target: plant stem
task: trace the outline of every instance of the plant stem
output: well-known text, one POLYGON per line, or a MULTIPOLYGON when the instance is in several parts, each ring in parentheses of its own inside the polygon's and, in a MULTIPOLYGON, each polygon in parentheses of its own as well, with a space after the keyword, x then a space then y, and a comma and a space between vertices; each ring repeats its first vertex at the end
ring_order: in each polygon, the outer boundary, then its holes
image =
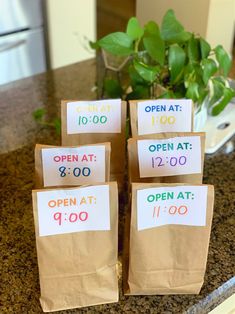
POLYGON ((140 41, 140 37, 139 39, 135 41, 134 49, 135 53, 138 53, 138 48, 140 41))

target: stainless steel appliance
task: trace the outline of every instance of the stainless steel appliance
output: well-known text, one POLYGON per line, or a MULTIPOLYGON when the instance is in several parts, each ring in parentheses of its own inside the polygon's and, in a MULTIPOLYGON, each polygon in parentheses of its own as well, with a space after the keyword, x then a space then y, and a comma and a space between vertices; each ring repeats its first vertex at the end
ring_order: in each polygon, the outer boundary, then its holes
POLYGON ((0 84, 4 84, 12 81, 40 73, 46 70, 46 66, 44 40, 43 20, 42 9, 42 0, 0 0, 0 84))

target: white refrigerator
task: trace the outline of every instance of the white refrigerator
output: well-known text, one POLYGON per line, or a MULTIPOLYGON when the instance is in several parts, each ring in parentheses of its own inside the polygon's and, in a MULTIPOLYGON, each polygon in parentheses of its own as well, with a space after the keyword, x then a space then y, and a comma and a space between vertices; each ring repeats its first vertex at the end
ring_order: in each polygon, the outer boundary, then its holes
POLYGON ((40 73, 46 71, 46 65, 44 37, 42 6, 42 0, 0 0, 0 85, 16 80, 40 73))

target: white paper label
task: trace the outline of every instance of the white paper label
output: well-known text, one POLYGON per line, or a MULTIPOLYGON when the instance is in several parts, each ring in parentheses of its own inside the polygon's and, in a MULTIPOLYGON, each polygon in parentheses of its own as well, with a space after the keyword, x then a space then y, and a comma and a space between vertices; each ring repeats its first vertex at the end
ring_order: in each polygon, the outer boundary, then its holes
POLYGON ((110 230, 110 216, 109 193, 109 185, 102 185, 100 186, 91 186, 78 189, 56 190, 37 192, 38 211, 39 231, 39 236, 44 236, 84 231, 105 230, 110 230))
POLYGON ((158 100, 152 100, 140 102, 137 103, 138 127, 138 134, 141 135, 169 132, 188 132, 192 131, 192 100, 184 99, 180 99, 174 100, 170 99, 160 99, 158 100))
POLYGON ((151 188, 137 191, 137 226, 138 230, 142 230, 161 226, 174 224, 177 225, 202 226, 206 225, 207 194, 207 186, 179 186, 175 187, 167 187, 151 188))
POLYGON ((67 103, 67 134, 93 133, 121 133, 121 99, 108 99, 110 100, 90 101, 79 101, 75 102, 67 103))
POLYGON ((166 139, 152 140, 138 140, 137 143, 138 149, 139 169, 141 178, 148 177, 153 177, 168 176, 199 173, 201 172, 201 145, 200 136, 190 136, 188 137, 178 137, 166 139))
POLYGON ((44 186, 46 187, 53 186, 80 185, 93 183, 98 182, 105 182, 105 148, 104 144, 99 146, 84 146, 76 148, 48 148, 42 149, 42 158, 43 170, 44 186))

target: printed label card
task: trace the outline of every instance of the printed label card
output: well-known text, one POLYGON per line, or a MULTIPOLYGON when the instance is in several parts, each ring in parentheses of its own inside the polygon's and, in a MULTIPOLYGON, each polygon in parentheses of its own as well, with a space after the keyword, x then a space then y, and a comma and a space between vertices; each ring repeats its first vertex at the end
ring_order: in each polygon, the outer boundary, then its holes
POLYGON ((176 137, 161 139, 155 139, 137 140, 138 152, 140 178, 150 177, 169 176, 200 173, 202 172, 202 154, 201 139, 200 135, 196 136, 192 136, 176 137))
POLYGON ((128 139, 128 161, 129 179, 130 183, 138 182, 173 183, 182 183, 201 184, 202 180, 204 160, 205 133, 200 133, 189 132, 185 133, 170 133, 147 135, 128 139))
POLYGON ((173 132, 189 132, 193 131, 193 104, 192 100, 186 99, 156 99, 158 100, 135 101, 130 101, 131 123, 132 132, 132 136, 152 134, 160 133, 173 132))
POLYGON ((105 230, 110 230, 110 220, 109 187, 108 185, 98 185, 96 186, 82 187, 78 189, 66 189, 48 190, 37 192, 38 219, 39 229, 39 235, 44 236, 68 233, 84 231, 105 230))
POLYGON ((97 182, 105 182, 105 146, 84 146, 76 148, 48 148, 42 149, 42 159, 43 169, 44 187, 62 185, 79 185, 97 182))
POLYGON ((109 181, 110 163, 110 143, 101 144, 76 147, 57 147, 37 144, 35 150, 36 185, 38 188, 45 187, 77 185, 91 184, 97 182, 104 182, 109 181))
POLYGON ((205 226, 206 222, 207 194, 207 186, 177 186, 173 187, 166 187, 152 188, 140 190, 137 191, 137 218, 138 230, 142 230, 165 225, 175 224, 180 225, 201 226, 205 226))
POLYGON ((67 130, 68 134, 93 133, 121 133, 121 99, 110 99, 108 100, 89 101, 85 101, 67 102, 67 130))
POLYGON ((62 141, 62 145, 67 146, 87 145, 89 144, 109 142, 111 143, 112 150, 110 168, 110 175, 111 181, 117 181, 120 189, 122 189, 124 185, 124 178, 126 158, 126 148, 125 144, 126 140, 126 113, 127 105, 125 101, 121 101, 121 99, 107 99, 103 100, 83 101, 63 100, 61 103, 61 121, 62 141))

